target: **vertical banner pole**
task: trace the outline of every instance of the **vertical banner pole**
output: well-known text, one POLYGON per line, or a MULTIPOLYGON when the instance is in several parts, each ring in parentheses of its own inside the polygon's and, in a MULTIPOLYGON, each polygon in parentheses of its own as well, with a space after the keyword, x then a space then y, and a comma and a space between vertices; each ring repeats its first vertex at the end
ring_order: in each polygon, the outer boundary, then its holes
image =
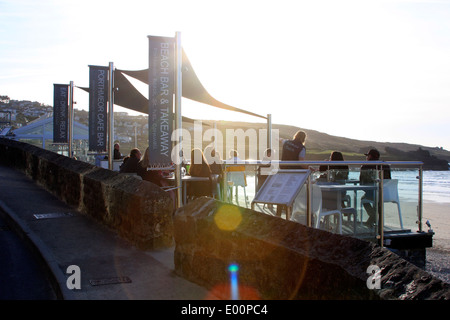
POLYGON ((43 139, 42 144, 42 149, 45 149, 45 139, 46 141, 45 137, 45 133, 46 127, 44 122, 43 127, 43 134, 42 141, 43 139))
POLYGON ((267 140, 267 148, 272 149, 272 121, 271 114, 267 114, 267 133, 268 131, 267 140))
POLYGON ((73 81, 70 81, 69 90, 69 95, 68 114, 69 118, 68 125, 68 155, 71 159, 73 156, 73 149, 72 151, 73 145, 73 118, 74 120, 73 111, 73 97, 74 85, 73 81))
MULTIPOLYGON (((175 49, 176 55, 176 63, 175 104, 175 118, 176 116, 175 130, 181 132, 182 126, 181 100, 182 94, 182 55, 181 36, 181 32, 176 32, 176 40, 175 49)), ((175 176, 177 191, 177 204, 178 208, 182 206, 182 181, 181 172, 182 162, 176 164, 175 169, 175 176)), ((180 132, 178 137, 178 141, 177 146, 179 148, 178 152, 180 157, 182 150, 182 137, 180 132)))
MULTIPOLYGON (((217 152, 218 151, 217 148, 218 148, 217 143, 217 136, 216 134, 218 129, 217 128, 217 121, 214 120, 213 126, 214 134, 214 142, 213 146, 215 151, 217 152)), ((220 153, 223 154, 222 150, 221 149, 220 153)))
POLYGON ((419 183, 418 190, 419 188, 418 203, 418 231, 421 232, 423 231, 422 228, 423 200, 423 169, 422 165, 420 165, 419 170, 419 176, 418 174, 419 183))
POLYGON ((114 132, 114 116, 113 112, 114 98, 114 67, 113 62, 110 62, 109 65, 108 98, 108 109, 109 115, 108 122, 109 122, 108 126, 109 130, 108 139, 108 168, 113 171, 113 154, 114 132))

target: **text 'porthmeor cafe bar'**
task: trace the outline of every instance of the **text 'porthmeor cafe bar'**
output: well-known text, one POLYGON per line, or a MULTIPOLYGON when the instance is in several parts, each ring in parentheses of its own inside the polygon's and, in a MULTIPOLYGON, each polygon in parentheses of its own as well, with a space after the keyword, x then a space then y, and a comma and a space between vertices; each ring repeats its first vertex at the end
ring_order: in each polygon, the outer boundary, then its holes
POLYGON ((107 92, 108 84, 108 67, 98 66, 90 66, 89 77, 89 150, 94 151, 103 152, 107 150, 107 139, 108 121, 107 114, 108 90, 107 92))

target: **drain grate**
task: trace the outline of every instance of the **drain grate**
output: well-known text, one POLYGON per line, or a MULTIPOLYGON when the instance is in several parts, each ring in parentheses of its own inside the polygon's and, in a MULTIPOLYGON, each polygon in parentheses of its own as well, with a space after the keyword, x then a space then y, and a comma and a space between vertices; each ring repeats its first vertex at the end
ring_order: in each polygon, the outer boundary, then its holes
POLYGON ((92 286, 106 285, 113 284, 126 283, 130 283, 132 282, 130 278, 126 276, 121 276, 123 277, 116 277, 100 279, 93 279, 89 280, 92 286))
POLYGON ((70 217, 74 215, 74 214, 69 212, 65 213, 64 212, 62 213, 53 213, 35 214, 33 215, 35 219, 39 220, 44 219, 50 219, 66 217, 70 217))

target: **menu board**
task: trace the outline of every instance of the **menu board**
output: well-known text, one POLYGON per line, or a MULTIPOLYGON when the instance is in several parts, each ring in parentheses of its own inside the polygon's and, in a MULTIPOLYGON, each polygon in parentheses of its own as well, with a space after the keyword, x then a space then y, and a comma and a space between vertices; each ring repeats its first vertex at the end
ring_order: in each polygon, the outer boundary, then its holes
POLYGON ((294 172, 290 170, 285 172, 281 170, 277 173, 268 177, 265 182, 254 198, 253 202, 258 203, 280 204, 291 205, 310 174, 310 170, 299 170, 294 172))

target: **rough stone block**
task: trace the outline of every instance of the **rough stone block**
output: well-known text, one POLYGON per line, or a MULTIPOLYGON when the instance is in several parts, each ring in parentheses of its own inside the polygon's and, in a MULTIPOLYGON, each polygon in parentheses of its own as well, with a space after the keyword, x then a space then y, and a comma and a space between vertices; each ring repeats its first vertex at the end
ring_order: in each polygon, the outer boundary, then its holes
POLYGON ((243 299, 261 298, 266 299, 450 299, 449 285, 435 278, 388 250, 369 242, 307 227, 300 224, 207 198, 200 198, 177 210, 174 221, 175 251, 175 269, 178 274, 192 281, 207 287, 223 298, 230 299, 230 276, 229 265, 238 266, 239 289, 243 299), (369 289, 367 280, 379 280, 380 288, 369 289), (374 275, 367 272, 370 265, 376 265, 380 273, 374 275))

